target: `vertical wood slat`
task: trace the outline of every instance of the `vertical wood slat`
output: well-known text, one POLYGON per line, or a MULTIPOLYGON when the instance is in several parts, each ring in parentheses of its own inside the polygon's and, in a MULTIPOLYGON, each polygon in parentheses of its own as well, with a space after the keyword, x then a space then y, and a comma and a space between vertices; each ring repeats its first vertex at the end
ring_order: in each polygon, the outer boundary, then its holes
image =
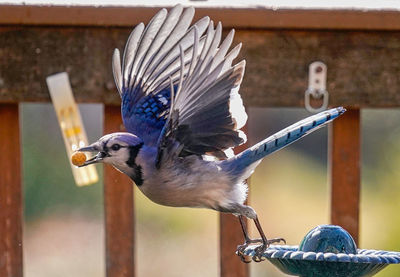
MULTIPOLYGON (((110 165, 104 165, 104 196, 105 218, 106 254, 106 277, 130 277, 135 276, 134 253, 134 212, 133 185, 131 180, 125 175, 119 172, 110 165)), ((119 106, 111 106, 105 105, 104 112, 104 134, 121 131, 122 122, 120 108, 119 106)))
POLYGON ((244 241, 243 235, 240 227, 238 219, 233 215, 229 214, 220 214, 220 277, 249 277, 249 268, 248 264, 241 262, 239 258, 235 253, 238 244, 242 244, 244 241))
MULTIPOLYGON (((220 234, 220 277, 249 277, 249 264, 246 264, 240 261, 240 258, 235 254, 237 246, 243 243, 244 239, 240 224, 237 217, 233 215, 221 213, 219 218, 220 226, 219 230, 220 234)), ((246 144, 240 146, 234 149, 236 154, 246 149, 249 146, 247 142, 246 144)), ((241 129, 245 132, 247 132, 247 125, 241 129)))
POLYGON ((0 104, 0 166, 1 170, 0 179, 0 270, 0 276, 5 277, 23 277, 22 242, 22 189, 21 166, 21 150, 19 120, 19 108, 18 104, 0 104))
POLYGON ((349 232, 357 243, 359 232, 359 213, 360 189, 360 109, 349 109, 339 119, 334 120, 330 130, 330 160, 331 196, 331 224, 340 225, 349 232))

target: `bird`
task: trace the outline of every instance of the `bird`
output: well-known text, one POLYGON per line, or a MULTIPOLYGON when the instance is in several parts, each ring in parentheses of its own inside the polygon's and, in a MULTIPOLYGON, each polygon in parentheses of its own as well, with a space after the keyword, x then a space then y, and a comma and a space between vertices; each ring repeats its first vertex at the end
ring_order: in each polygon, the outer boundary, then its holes
POLYGON ((112 58, 112 67, 115 84, 121 99, 121 114, 126 131, 107 134, 92 144, 82 147, 78 151, 92 153, 93 157, 84 162, 82 166, 97 163, 112 164, 116 169, 130 177, 139 189, 151 200, 161 205, 177 207, 205 208, 236 215, 239 219, 244 236, 244 244, 238 245, 237 254, 244 260, 243 251, 249 244, 260 243, 252 260, 260 261, 262 253, 271 243, 286 242, 283 238, 267 239, 254 209, 246 204, 248 188, 246 182, 263 158, 327 124, 345 112, 343 107, 333 108, 302 120, 282 130, 236 155, 231 149, 246 142, 246 136, 241 129, 247 121, 247 116, 239 90, 243 77, 246 63, 244 59, 234 64, 241 48, 241 43, 231 48, 235 32, 233 28, 222 41, 222 23, 215 24, 207 15, 191 25, 195 12, 194 8, 177 5, 168 10, 162 8, 146 26, 142 22, 134 28, 127 41, 122 57, 119 50, 115 49, 112 58), (261 238, 252 240, 245 229, 245 218, 253 219, 261 238))

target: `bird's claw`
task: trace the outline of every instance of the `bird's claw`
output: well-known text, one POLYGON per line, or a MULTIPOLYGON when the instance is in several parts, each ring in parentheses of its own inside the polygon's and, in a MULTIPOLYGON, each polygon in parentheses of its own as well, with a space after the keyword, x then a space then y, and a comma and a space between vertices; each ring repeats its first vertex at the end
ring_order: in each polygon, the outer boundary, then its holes
POLYGON ((248 243, 244 243, 246 244, 241 245, 240 244, 237 248, 236 254, 239 256, 243 256, 244 255, 244 251, 248 245, 248 243))
POLYGON ((261 262, 265 260, 265 258, 263 256, 264 251, 269 247, 269 244, 263 244, 254 249, 255 253, 253 255, 252 260, 255 262, 261 262))
POLYGON ((264 261, 265 259, 263 256, 264 253, 267 248, 269 248, 270 245, 274 243, 278 243, 282 242, 285 244, 286 244, 286 240, 283 238, 273 238, 275 239, 267 240, 266 242, 254 249, 255 252, 252 258, 253 261, 258 262, 264 261))
POLYGON ((250 256, 244 255, 239 255, 240 258, 243 263, 251 263, 252 259, 250 256))
POLYGON ((261 239, 250 239, 246 241, 245 242, 245 243, 241 245, 238 246, 237 249, 236 253, 240 258, 242 262, 246 263, 250 263, 252 260, 252 259, 249 255, 245 255, 245 251, 248 246, 253 243, 259 243, 264 241, 261 239))
POLYGON ((286 240, 282 238, 277 238, 269 240, 254 249, 254 253, 252 258, 250 260, 250 256, 245 254, 245 251, 248 246, 252 243, 256 243, 263 242, 263 240, 261 239, 250 240, 241 245, 238 246, 237 249, 236 253, 240 258, 242 262, 246 263, 250 263, 252 260, 256 262, 260 262, 265 260, 266 259, 262 256, 265 251, 270 245, 270 244, 282 242, 286 244, 286 240))
POLYGON ((286 244, 286 240, 283 238, 276 238, 268 240, 267 241, 268 247, 270 244, 284 242, 282 243, 286 244))
POLYGON ((238 246, 237 249, 236 253, 240 258, 242 262, 246 263, 250 263, 252 259, 251 258, 249 255, 245 255, 245 251, 248 246, 252 243, 262 242, 262 240, 261 239, 257 239, 255 240, 249 240, 247 241, 243 244, 238 246))

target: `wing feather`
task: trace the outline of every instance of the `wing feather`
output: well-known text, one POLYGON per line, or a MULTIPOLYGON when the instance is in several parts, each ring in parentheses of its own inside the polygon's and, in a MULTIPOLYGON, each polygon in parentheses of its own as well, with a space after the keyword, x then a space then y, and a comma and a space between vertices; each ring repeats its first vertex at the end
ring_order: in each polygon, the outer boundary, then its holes
MULTIPOLYGON (((219 158, 226 158, 226 150, 241 144, 246 140, 243 132, 238 129, 237 117, 241 117, 241 121, 246 121, 247 117, 242 104, 237 115, 231 111, 231 102, 242 103, 238 90, 243 77, 245 65, 244 60, 231 67, 231 62, 238 52, 240 45, 234 48, 228 55, 229 59, 225 59, 233 39, 234 31, 230 33, 220 46, 222 26, 218 24, 215 32, 207 31, 207 35, 211 35, 213 39, 207 39, 201 52, 192 50, 192 60, 189 67, 184 63, 183 50, 181 54, 180 71, 186 73, 181 75, 178 85, 178 92, 173 99, 173 108, 169 115, 168 122, 163 128, 168 129, 162 133, 164 137, 160 140, 158 161, 165 155, 164 150, 171 155, 176 155, 176 149, 180 149, 178 155, 182 156, 191 155, 213 155, 219 158), (175 141, 179 142, 184 147, 176 148, 167 146, 175 141)), ((198 44, 198 37, 194 35, 194 45, 198 44)))
POLYGON ((123 56, 123 65, 122 69, 123 69, 124 88, 128 88, 130 77, 132 74, 132 66, 136 55, 137 49, 139 45, 140 39, 144 30, 144 24, 140 22, 134 29, 131 33, 127 41, 123 56))
POLYGON ((154 73, 154 71, 169 53, 174 45, 184 36, 186 32, 189 27, 194 15, 194 8, 189 8, 185 9, 182 14, 182 8, 179 4, 172 9, 170 13, 176 8, 177 11, 180 11, 181 17, 179 18, 176 14, 171 15, 175 17, 179 20, 178 21, 175 26, 175 27, 167 38, 162 46, 158 51, 152 62, 148 67, 144 75, 143 79, 146 80, 154 73))
POLYGON ((135 72, 131 76, 129 83, 129 87, 137 86, 139 81, 138 74, 145 59, 146 61, 147 54, 151 48, 154 40, 165 20, 167 13, 166 9, 161 9, 152 19, 145 29, 143 33, 143 37, 141 39, 140 45, 137 52, 135 59, 132 66, 131 73, 135 72))
POLYGON ((146 26, 142 23, 136 26, 129 37, 121 59, 119 50, 114 51, 112 63, 114 77, 117 88, 122 100, 122 114, 124 123, 127 130, 141 137, 147 145, 158 146, 160 154, 166 149, 170 149, 167 153, 181 156, 210 154, 223 159, 229 149, 244 142, 245 138, 239 129, 247 119, 238 90, 244 73, 245 61, 240 62, 232 66, 232 62, 237 56, 241 47, 240 43, 230 51, 234 36, 234 29, 222 40, 222 26, 220 22, 214 27, 214 23, 207 16, 190 25, 195 13, 193 8, 184 8, 178 4, 169 11, 162 9, 154 16, 146 26), (177 147, 166 147, 171 143, 177 147))
POLYGON ((121 67, 120 53, 118 49, 115 49, 113 54, 112 63, 112 67, 114 78, 114 80, 116 84, 116 86, 121 97, 122 97, 122 92, 123 80, 122 76, 121 67))
POLYGON ((218 51, 214 57, 213 60, 212 65, 210 70, 212 71, 217 65, 224 61, 224 59, 233 41, 234 33, 235 33, 234 29, 232 29, 219 47, 218 51))
MULTIPOLYGON (((207 27, 209 21, 209 17, 205 17, 200 20, 188 30, 182 38, 177 42, 175 44, 158 65, 147 81, 149 87, 144 91, 151 91, 156 92, 160 90, 159 84, 165 84, 165 81, 169 79, 171 72, 179 70, 180 62, 179 63, 180 56, 180 52, 179 48, 182 47, 185 53, 193 46, 194 36, 194 28, 196 27, 200 35, 204 32, 207 27)), ((185 56, 185 59, 191 59, 191 56, 187 55, 189 56, 185 56)))
MULTIPOLYGON (((168 39, 169 38, 175 36, 170 34, 174 29, 179 20, 183 10, 182 6, 174 6, 169 13, 164 22, 159 29, 157 34, 152 42, 150 47, 147 52, 142 62, 143 66, 141 66, 136 78, 137 78, 137 82, 142 80, 143 75, 146 71, 150 67, 154 64, 153 62, 158 54, 163 51, 163 48, 168 39)), ((143 77, 143 83, 145 80, 143 77)))

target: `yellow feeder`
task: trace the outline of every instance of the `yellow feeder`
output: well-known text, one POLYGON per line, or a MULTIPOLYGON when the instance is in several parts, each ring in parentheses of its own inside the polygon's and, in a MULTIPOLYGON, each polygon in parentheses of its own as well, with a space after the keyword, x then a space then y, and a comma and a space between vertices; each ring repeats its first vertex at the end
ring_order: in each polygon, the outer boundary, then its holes
POLYGON ((85 154, 81 153, 74 153, 80 148, 88 145, 87 137, 77 105, 74 99, 67 72, 63 72, 47 77, 46 80, 50 94, 57 116, 62 133, 66 148, 68 157, 72 157, 71 167, 75 181, 78 186, 89 185, 98 182, 98 175, 94 165, 90 165, 80 168, 76 166, 82 165, 86 158, 85 154))

